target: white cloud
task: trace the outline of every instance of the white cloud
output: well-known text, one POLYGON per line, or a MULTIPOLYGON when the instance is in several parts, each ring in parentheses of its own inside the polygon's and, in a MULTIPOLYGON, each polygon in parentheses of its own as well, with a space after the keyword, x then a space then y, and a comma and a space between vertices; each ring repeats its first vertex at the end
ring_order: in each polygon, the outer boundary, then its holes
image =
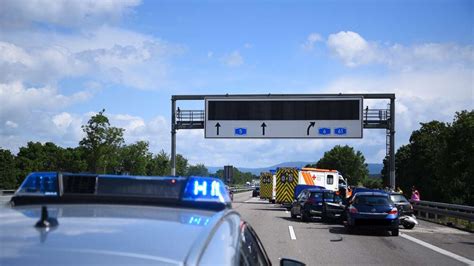
POLYGON ((99 1, 93 0, 56 0, 52 1, 46 0, 37 0, 33 1, 25 0, 3 0, 0 12, 0 26, 5 27, 15 27, 28 26, 34 23, 46 23, 66 27, 82 27, 99 23, 116 22, 124 15, 131 12, 133 7, 140 5, 141 0, 103 0, 99 1))
POLYGON ((367 41, 362 36, 355 32, 347 31, 342 31, 328 36, 327 46, 333 55, 343 61, 346 66, 353 67, 370 64, 381 64, 386 65, 394 69, 398 69, 404 71, 410 71, 422 68, 434 68, 439 67, 443 68, 447 65, 462 65, 472 67, 474 60, 474 46, 470 45, 462 46, 451 43, 428 43, 416 44, 409 46, 405 46, 401 44, 389 44, 387 43, 381 44, 375 41, 367 41))
POLYGON ((6 126, 10 128, 17 128, 18 126, 18 124, 9 120, 8 119, 5 123, 6 126))
POLYGON ((227 66, 232 67, 236 67, 240 66, 244 64, 244 60, 239 51, 234 51, 229 54, 224 55, 221 59, 221 62, 227 66))
POLYGON ((309 51, 313 50, 316 43, 319 42, 323 41, 322 37, 319 34, 315 33, 310 33, 308 36, 306 41, 301 46, 304 50, 309 51))
POLYGON ((347 66, 353 67, 362 64, 364 64, 375 61, 377 58, 374 52, 376 49, 357 33, 350 31, 345 32, 341 30, 341 32, 334 34, 329 35, 327 42, 327 44, 332 53, 339 58, 344 61, 347 66))

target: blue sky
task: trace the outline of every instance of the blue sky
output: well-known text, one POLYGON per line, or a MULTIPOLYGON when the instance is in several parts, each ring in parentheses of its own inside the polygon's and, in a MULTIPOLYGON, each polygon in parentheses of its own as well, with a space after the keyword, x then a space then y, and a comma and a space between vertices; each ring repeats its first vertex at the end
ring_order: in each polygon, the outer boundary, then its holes
MULTIPOLYGON (((473 109, 474 31, 474 5, 472 1, 230 1, 224 3, 216 1, 150 1, 128 0, 110 2, 89 0, 49 1, 4 0, 0 12, 0 146, 15 152, 28 141, 53 141, 62 146, 76 146, 82 135, 80 127, 94 113, 104 108, 115 126, 125 127, 127 144, 142 140, 150 141, 151 152, 169 151, 170 96, 174 94, 267 93, 321 93, 388 92, 397 94, 397 147, 407 143, 411 132, 418 128, 419 123, 433 120, 452 121, 455 111, 473 109)), ((365 130, 365 139, 359 140, 205 140, 201 130, 178 132, 178 151, 195 163, 217 166, 227 164, 250 167, 261 167, 285 161, 316 161, 327 150, 338 144, 348 144, 363 152, 369 162, 380 163, 385 153, 384 131, 365 130)), ((202 108, 201 103, 186 103, 181 108, 202 108)), ((366 102, 372 107, 381 107, 384 103, 366 102)))

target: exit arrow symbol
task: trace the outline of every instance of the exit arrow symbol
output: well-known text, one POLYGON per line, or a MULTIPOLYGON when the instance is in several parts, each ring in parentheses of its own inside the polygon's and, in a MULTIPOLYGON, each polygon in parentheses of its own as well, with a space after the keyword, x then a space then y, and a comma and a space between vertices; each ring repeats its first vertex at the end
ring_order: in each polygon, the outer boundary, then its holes
POLYGON ((310 128, 315 126, 315 122, 310 122, 310 124, 307 129, 307 134, 309 137, 310 129, 310 128))
POLYGON ((265 135, 265 129, 267 125, 263 122, 261 125, 262 129, 262 135, 265 135))
POLYGON ((219 128, 222 126, 218 123, 217 122, 215 126, 217 131, 217 135, 219 135, 219 128))

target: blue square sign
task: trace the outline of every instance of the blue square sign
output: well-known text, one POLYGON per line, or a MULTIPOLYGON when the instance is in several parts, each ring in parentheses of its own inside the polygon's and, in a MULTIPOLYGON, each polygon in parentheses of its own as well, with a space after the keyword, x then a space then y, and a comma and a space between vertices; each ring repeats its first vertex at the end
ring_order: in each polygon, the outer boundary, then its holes
POLYGON ((334 131, 335 134, 338 135, 346 135, 347 133, 347 129, 345 128, 335 128, 334 131))
POLYGON ((236 135, 243 136, 247 135, 247 128, 235 128, 234 130, 234 134, 236 135))
POLYGON ((327 135, 331 134, 331 129, 329 128, 319 128, 319 135, 327 135))

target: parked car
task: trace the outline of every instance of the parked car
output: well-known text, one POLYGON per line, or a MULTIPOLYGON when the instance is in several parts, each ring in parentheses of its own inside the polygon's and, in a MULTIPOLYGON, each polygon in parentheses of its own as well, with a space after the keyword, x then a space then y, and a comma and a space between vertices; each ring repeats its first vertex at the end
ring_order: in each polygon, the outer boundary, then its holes
POLYGON ((393 236, 399 236, 399 215, 397 207, 392 201, 388 193, 381 191, 373 191, 371 192, 359 192, 354 195, 350 201, 346 209, 346 214, 347 220, 345 225, 348 232, 352 232, 357 228, 361 228, 381 230, 389 230, 393 236))
POLYGON ((260 196, 260 188, 261 187, 257 186, 253 189, 252 193, 252 197, 256 197, 260 196))
POLYGON ((323 221, 332 218, 339 218, 343 213, 344 208, 341 202, 340 196, 339 198, 334 191, 325 189, 320 187, 309 188, 303 189, 297 197, 293 202, 291 206, 290 213, 292 218, 300 217, 302 221, 308 221, 312 217, 321 217, 323 221))

